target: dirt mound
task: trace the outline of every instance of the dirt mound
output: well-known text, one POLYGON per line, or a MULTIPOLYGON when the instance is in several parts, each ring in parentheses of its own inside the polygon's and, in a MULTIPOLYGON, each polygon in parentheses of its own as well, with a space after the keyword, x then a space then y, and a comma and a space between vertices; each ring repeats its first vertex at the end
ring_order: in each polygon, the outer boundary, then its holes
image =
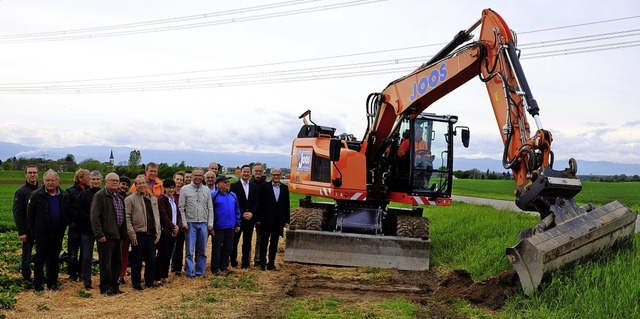
POLYGON ((388 278, 374 280, 358 278, 335 278, 319 275, 312 266, 299 265, 290 275, 291 283, 286 294, 292 297, 312 296, 317 297, 334 297, 349 300, 404 298, 418 300, 425 299, 448 299, 452 298, 463 299, 475 305, 494 310, 502 309, 507 298, 515 293, 519 288, 517 275, 514 271, 504 272, 481 282, 474 282, 469 272, 462 270, 455 270, 442 278, 429 271, 397 271, 390 270, 391 274, 388 278))
POLYGON ((432 295, 437 298, 457 298, 464 299, 476 305, 484 307, 493 310, 497 310, 502 308, 507 298, 515 293, 519 288, 517 275, 515 271, 504 272, 483 281, 478 282, 474 282, 471 277, 470 273, 464 270, 454 270, 440 283, 438 288, 432 295))

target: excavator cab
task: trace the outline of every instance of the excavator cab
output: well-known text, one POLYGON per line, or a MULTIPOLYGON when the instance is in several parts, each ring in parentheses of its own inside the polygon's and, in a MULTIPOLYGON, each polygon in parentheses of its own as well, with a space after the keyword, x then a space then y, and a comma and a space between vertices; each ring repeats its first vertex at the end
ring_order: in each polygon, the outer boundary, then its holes
MULTIPOLYGON (((393 177, 389 184, 389 191, 432 197, 450 197, 451 191, 453 165, 453 155, 454 139, 450 137, 457 135, 455 124, 457 123, 457 116, 448 115, 444 116, 427 113, 423 113, 411 120, 407 119, 401 123, 399 130, 403 135, 392 147, 397 150, 392 161, 393 177)), ((462 128, 465 148, 468 145, 469 131, 466 127, 462 128)))

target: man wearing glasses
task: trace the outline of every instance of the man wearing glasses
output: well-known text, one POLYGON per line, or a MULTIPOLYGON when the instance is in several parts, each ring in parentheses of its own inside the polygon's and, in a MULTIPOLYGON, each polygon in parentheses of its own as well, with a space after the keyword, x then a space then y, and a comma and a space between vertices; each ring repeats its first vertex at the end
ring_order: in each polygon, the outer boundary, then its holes
POLYGON ((31 283, 31 261, 34 242, 33 234, 30 234, 27 221, 27 207, 31 194, 38 189, 38 170, 37 166, 31 164, 26 166, 24 173, 25 173, 26 182, 14 193, 13 208, 13 213, 14 219, 18 232, 19 238, 22 243, 21 268, 21 273, 24 280, 31 283))
POLYGON ((35 291, 44 291, 43 283, 46 283, 48 290, 59 290, 58 286, 59 264, 58 260, 62 247, 62 243, 71 211, 71 204, 70 195, 66 192, 61 190, 59 186, 59 176, 57 172, 50 169, 44 173, 43 178, 44 186, 32 193, 27 208, 28 223, 31 234, 34 235, 35 243, 37 253, 35 258, 33 286, 35 291), (44 268, 46 265, 46 280, 44 276, 44 268))
POLYGON ((208 234, 214 235, 213 227, 214 219, 211 193, 207 187, 203 185, 204 173, 203 169, 194 169, 192 175, 192 183, 182 187, 178 201, 185 234, 186 253, 185 260, 185 272, 187 277, 191 278, 200 277, 204 275, 207 260, 206 249, 208 234))
POLYGON ((126 237, 126 229, 124 200, 119 190, 120 177, 114 173, 110 173, 106 175, 106 187, 96 192, 92 200, 90 212, 91 224, 92 230, 97 242, 100 265, 100 292, 105 295, 110 296, 122 293, 119 287, 118 279, 121 269, 121 239, 126 237))

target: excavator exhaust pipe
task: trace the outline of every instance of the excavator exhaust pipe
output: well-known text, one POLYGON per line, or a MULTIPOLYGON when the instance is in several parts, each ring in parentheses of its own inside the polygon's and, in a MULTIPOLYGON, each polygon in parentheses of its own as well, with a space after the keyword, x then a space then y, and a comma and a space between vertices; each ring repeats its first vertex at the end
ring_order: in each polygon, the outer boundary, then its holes
POLYGON ((598 208, 592 206, 585 208, 577 207, 573 200, 558 199, 557 203, 551 208, 555 215, 555 227, 542 231, 523 240, 515 246, 507 249, 506 253, 518 275, 525 294, 531 295, 541 283, 543 279, 554 270, 585 257, 592 255, 623 241, 630 239, 634 233, 637 214, 621 202, 617 200, 598 208))

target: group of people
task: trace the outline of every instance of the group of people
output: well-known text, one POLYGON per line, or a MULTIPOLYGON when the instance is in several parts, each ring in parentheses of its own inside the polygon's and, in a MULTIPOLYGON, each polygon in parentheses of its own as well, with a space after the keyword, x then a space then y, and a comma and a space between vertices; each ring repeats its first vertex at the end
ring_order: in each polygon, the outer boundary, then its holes
POLYGON ((85 289, 92 289, 91 273, 96 242, 98 251, 100 292, 105 295, 121 294, 120 284, 126 284, 127 265, 129 265, 131 285, 135 289, 155 288, 168 282, 170 270, 178 277, 183 271, 188 278, 204 277, 207 260, 206 247, 211 236, 211 249, 210 272, 215 275, 225 275, 232 268, 250 268, 254 229, 256 233, 254 265, 262 270, 276 270, 275 261, 278 241, 290 219, 290 201, 288 187, 280 182, 282 173, 280 169, 272 169, 270 182, 265 178, 263 164, 242 165, 239 181, 232 183, 227 176, 218 175, 218 164, 212 162, 206 171, 200 168, 175 173, 173 178, 162 180, 158 177, 158 165, 150 161, 145 167, 145 173, 130 179, 112 172, 105 176, 105 186, 100 172, 80 169, 76 172, 73 185, 64 191, 59 187, 60 179, 57 171, 49 170, 43 174, 43 187, 38 186, 38 167, 30 164, 24 169, 26 181, 15 193, 13 207, 14 217, 22 245, 21 274, 26 281, 32 282, 34 291, 43 291, 45 284, 49 290, 58 290, 59 259, 65 232, 67 236, 67 255, 69 280, 83 282, 85 289), (238 264, 238 246, 242 237, 241 260, 238 264), (35 254, 32 279, 31 274, 32 252, 35 245, 35 254))

